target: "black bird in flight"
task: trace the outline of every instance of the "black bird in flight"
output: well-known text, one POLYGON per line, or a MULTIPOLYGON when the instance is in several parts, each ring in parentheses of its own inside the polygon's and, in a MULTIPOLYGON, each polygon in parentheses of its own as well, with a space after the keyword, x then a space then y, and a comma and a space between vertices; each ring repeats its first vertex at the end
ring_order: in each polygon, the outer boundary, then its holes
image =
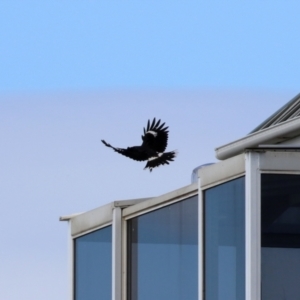
POLYGON ((161 165, 168 164, 173 161, 177 153, 176 151, 164 152, 167 146, 168 138, 168 127, 164 127, 166 123, 160 124, 161 120, 156 121, 155 117, 151 124, 149 119, 148 121, 146 130, 144 127, 144 135, 142 135, 142 142, 141 146, 129 147, 125 149, 121 148, 116 148, 112 146, 103 140, 101 140, 105 146, 112 148, 115 151, 134 160, 139 161, 148 161, 144 169, 149 168, 151 173, 152 169, 161 165))

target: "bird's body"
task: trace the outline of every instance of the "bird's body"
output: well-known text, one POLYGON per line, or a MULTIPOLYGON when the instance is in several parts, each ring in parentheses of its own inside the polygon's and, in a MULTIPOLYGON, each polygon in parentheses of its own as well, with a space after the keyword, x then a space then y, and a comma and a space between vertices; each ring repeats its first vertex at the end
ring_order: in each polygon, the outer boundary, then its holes
POLYGON ((176 151, 164 152, 167 146, 168 138, 168 127, 164 127, 165 123, 160 125, 160 120, 156 121, 155 117, 150 125, 150 121, 149 119, 146 130, 144 127, 144 135, 142 135, 142 142, 141 146, 136 146, 125 148, 117 148, 112 146, 103 140, 102 141, 104 145, 113 149, 117 152, 121 154, 137 161, 147 161, 145 168, 149 168, 150 172, 154 168, 160 165, 169 164, 170 161, 173 161, 176 155, 176 151))

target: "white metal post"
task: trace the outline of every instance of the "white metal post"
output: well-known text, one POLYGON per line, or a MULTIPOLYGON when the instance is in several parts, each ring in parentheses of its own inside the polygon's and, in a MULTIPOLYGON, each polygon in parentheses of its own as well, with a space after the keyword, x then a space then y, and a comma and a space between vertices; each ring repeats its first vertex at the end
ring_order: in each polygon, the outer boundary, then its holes
POLYGON ((69 261, 68 259, 69 278, 69 294, 70 300, 74 300, 74 289, 75 285, 74 280, 74 257, 74 244, 71 232, 71 219, 69 219, 68 222, 68 253, 69 261))
POLYGON ((246 183, 245 224, 246 244, 245 243, 246 265, 246 300, 261 300, 261 199, 260 166, 260 154, 256 152, 249 152, 251 151, 245 153, 246 183))
POLYGON ((112 234, 112 300, 121 300, 122 294, 122 218, 122 211, 121 207, 114 207, 113 210, 112 234))
POLYGON ((204 272, 203 255, 204 251, 203 246, 204 248, 203 241, 203 197, 201 187, 201 180, 199 177, 198 182, 198 298, 199 300, 203 300, 203 276, 204 278, 203 270, 204 272))

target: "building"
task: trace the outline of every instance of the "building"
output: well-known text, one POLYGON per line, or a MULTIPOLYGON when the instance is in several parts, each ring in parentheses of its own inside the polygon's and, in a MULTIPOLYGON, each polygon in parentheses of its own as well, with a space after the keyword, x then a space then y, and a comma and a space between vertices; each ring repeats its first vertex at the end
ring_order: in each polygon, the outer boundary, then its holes
POLYGON ((196 181, 190 185, 154 198, 117 201, 78 215, 61 217, 61 221, 68 221, 70 233, 70 299, 83 300, 99 299, 106 300, 217 300, 275 300, 284 299, 293 300, 300 299, 300 93, 247 136, 216 149, 216 155, 220 162, 200 167, 197 171, 196 181))

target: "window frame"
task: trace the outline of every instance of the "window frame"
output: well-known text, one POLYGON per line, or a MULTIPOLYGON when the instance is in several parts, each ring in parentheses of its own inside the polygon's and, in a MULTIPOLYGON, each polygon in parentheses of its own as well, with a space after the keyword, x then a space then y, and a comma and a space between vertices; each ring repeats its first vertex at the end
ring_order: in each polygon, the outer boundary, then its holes
POLYGON ((271 147, 263 147, 251 149, 246 149, 244 153, 199 170, 198 174, 199 176, 199 296, 199 300, 204 300, 204 229, 203 218, 201 222, 200 220, 203 216, 203 196, 206 189, 213 187, 239 177, 245 176, 245 247, 246 251, 245 272, 245 285, 246 293, 245 300, 261 299, 261 174, 265 173, 272 174, 287 174, 300 175, 300 149, 288 146, 284 147, 275 145, 271 147))
MULTIPOLYGON (((75 239, 109 226, 112 226, 112 231, 113 233, 113 220, 110 214, 113 205, 109 204, 104 206, 82 214, 79 214, 69 220, 69 262, 70 284, 70 300, 75 300, 75 243, 75 239)), ((112 234, 112 248, 114 243, 112 234)))
POLYGON ((112 299, 121 300, 121 276, 122 268, 119 260, 122 258, 122 242, 120 238, 122 235, 122 209, 146 200, 147 198, 142 198, 140 199, 127 200, 119 201, 115 201, 87 212, 61 218, 61 220, 68 220, 68 253, 69 261, 68 259, 69 279, 69 300, 75 300, 75 239, 109 226, 112 226, 112 299))
MULTIPOLYGON (((245 213, 246 207, 245 209, 246 203, 246 180, 245 175, 242 175, 221 183, 213 186, 203 191, 204 198, 203 207, 203 299, 208 299, 210 298, 206 298, 206 292, 205 288, 206 284, 206 280, 205 276, 206 272, 205 262, 206 258, 206 247, 205 243, 207 235, 206 228, 207 228, 206 221, 208 217, 204 213, 207 212, 206 207, 208 207, 208 202, 209 202, 208 198, 209 196, 204 194, 206 194, 211 189, 231 183, 235 181, 243 178, 244 184, 244 189, 245 193, 243 198, 244 202, 243 207, 244 205, 244 230, 243 232, 245 240, 244 239, 244 255, 245 253, 244 259, 246 259, 246 255, 245 251, 246 245, 245 241, 246 241, 246 224, 245 213)), ((244 268, 245 272, 244 275, 246 273, 246 265, 244 262, 244 268)), ((245 280, 244 285, 246 281, 246 276, 244 276, 245 280)), ((233 233, 237 235, 237 232, 233 233)), ((246 293, 246 288, 245 290, 245 295, 246 293)), ((237 218, 237 215, 234 216, 237 218)))
POLYGON ((261 300, 261 174, 281 174, 300 175, 300 149, 289 148, 287 144, 286 148, 281 147, 248 149, 245 154, 246 168, 246 300, 256 299, 261 300))
MULTIPOLYGON (((184 200, 194 196, 198 196, 198 183, 194 183, 177 190, 168 193, 158 197, 156 197, 126 208, 122 212, 123 215, 122 220, 122 225, 123 239, 122 246, 123 244, 122 262, 122 266, 123 270, 122 275, 122 300, 127 300, 127 256, 128 239, 127 234, 127 222, 134 218, 162 208, 184 200)), ((199 206, 199 195, 198 197, 198 208, 199 206)), ((199 215, 198 217, 198 223, 199 221, 199 215)))
MULTIPOLYGON (((198 242, 199 251, 198 262, 198 288, 199 300, 204 300, 205 298, 205 231, 204 200, 205 191, 209 189, 233 180, 242 177, 246 176, 245 159, 245 155, 244 153, 237 156, 231 158, 206 167, 204 168, 200 168, 198 172, 198 178, 199 202, 198 206, 199 212, 198 223, 199 221, 198 235, 199 233, 198 242)), ((245 190, 247 185, 246 182, 246 177, 245 180, 245 190)), ((246 208, 246 201, 245 206, 246 208)))
MULTIPOLYGON (((113 243, 114 245, 113 236, 114 236, 113 231, 113 222, 108 222, 110 223, 104 223, 98 227, 88 230, 77 235, 75 235, 71 236, 71 254, 72 258, 71 267, 70 265, 71 270, 70 270, 72 275, 71 276, 71 299, 74 300, 75 300, 75 296, 76 282, 75 278, 76 274, 75 269, 75 250, 76 252, 75 241, 76 239, 82 237, 86 235, 105 228, 111 226, 112 228, 112 254, 114 253, 113 250, 113 243)), ((112 267, 113 265, 114 258, 112 255, 112 267)), ((112 282, 112 287, 113 285, 113 280, 112 282)), ((113 274, 113 270, 112 268, 112 272, 113 274)))

